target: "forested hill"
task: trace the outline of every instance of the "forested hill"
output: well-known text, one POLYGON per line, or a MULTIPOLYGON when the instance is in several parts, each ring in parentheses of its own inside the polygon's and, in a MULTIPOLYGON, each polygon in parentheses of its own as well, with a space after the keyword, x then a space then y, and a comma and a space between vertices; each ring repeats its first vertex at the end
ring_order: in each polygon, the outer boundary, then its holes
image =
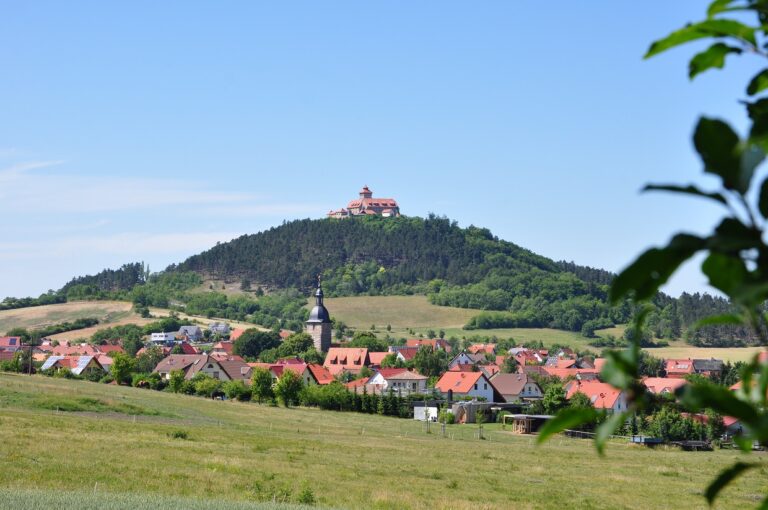
MULTIPOLYGON (((322 274, 326 296, 339 296, 425 293, 433 304, 486 310, 471 319, 466 329, 484 329, 518 327, 547 327, 575 331, 591 336, 594 330, 630 321, 633 311, 627 303, 614 308, 607 304, 607 289, 614 275, 607 271, 551 260, 492 235, 489 230, 475 227, 462 228, 445 218, 432 216, 425 218, 410 217, 390 218, 371 217, 292 221, 266 231, 222 243, 152 276, 142 263, 127 264, 118 270, 105 270, 97 275, 75 278, 61 290, 38 298, 10 299, 0 303, 0 309, 77 299, 129 298, 139 306, 166 306, 171 298, 185 306, 212 313, 229 302, 223 294, 202 300, 201 295, 186 293, 202 284, 203 278, 250 283, 254 289, 260 286, 270 293, 285 290, 278 298, 291 301, 293 320, 299 320, 300 298, 312 290, 318 274, 322 274)), ((732 307, 726 300, 704 294, 684 294, 679 300, 660 294, 654 300, 656 308, 647 321, 651 332, 658 338, 686 337, 700 345, 731 345, 754 340, 744 331, 732 326, 709 327, 695 332, 687 327, 708 315, 727 313, 732 307)), ((239 302, 237 314, 260 306, 239 302)))
POLYGON ((342 220, 302 220, 290 222, 257 234, 243 236, 192 257, 170 270, 192 271, 214 279, 246 279, 256 284, 274 288, 311 288, 318 274, 322 274, 326 292, 329 296, 425 293, 434 304, 499 311, 504 313, 483 316, 467 327, 552 327, 577 331, 626 321, 630 315, 627 307, 611 308, 606 305, 607 284, 611 273, 562 262, 558 263, 494 236, 489 230, 475 227, 462 228, 445 218, 431 216, 427 218, 409 217, 391 218, 365 217, 342 220))
POLYGON ((462 228, 447 219, 432 216, 426 219, 411 217, 390 218, 366 217, 343 220, 302 220, 290 222, 257 234, 246 235, 189 258, 175 269, 183 271, 193 271, 217 278, 248 278, 265 286, 311 288, 318 274, 325 275, 325 287, 332 293, 347 295, 361 293, 393 293, 437 279, 456 285, 476 283, 495 271, 509 274, 524 273, 534 269, 550 273, 562 272, 555 262, 508 242, 498 240, 488 230, 474 227, 462 228))

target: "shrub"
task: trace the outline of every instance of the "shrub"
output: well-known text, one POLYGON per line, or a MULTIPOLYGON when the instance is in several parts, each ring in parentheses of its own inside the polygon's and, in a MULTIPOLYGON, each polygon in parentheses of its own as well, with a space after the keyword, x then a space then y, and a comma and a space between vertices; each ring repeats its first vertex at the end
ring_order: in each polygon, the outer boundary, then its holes
POLYGON ((188 432, 183 430, 176 430, 169 433, 168 432, 168 436, 172 439, 178 439, 187 440, 188 438, 188 432))

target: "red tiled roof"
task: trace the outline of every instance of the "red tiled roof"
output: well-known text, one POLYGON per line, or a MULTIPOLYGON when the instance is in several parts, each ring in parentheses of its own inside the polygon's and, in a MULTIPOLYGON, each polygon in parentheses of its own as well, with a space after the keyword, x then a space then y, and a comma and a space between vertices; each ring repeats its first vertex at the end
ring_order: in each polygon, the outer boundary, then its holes
POLYGON ((384 377, 384 379, 388 379, 394 376, 403 372, 407 372, 409 370, 405 368, 382 368, 375 370, 384 377))
POLYGON ((340 366, 346 369, 358 369, 369 364, 368 348, 351 348, 331 347, 326 356, 323 366, 329 368, 335 366, 340 366))
POLYGON ((213 346, 213 351, 222 351, 228 354, 232 354, 233 350, 233 345, 234 345, 232 341, 220 341, 213 346))
POLYGON ((566 399, 570 400, 576 393, 582 393, 588 397, 596 409, 609 409, 613 408, 622 392, 608 384, 597 381, 577 381, 567 385, 566 399))
POLYGON ((668 376, 679 375, 681 376, 694 373, 694 367, 693 360, 689 359, 668 359, 665 364, 666 372, 668 376))
POLYGON ((96 346, 96 349, 103 354, 107 354, 111 352, 125 353, 126 351, 121 346, 117 345, 112 345, 106 344, 108 345, 102 345, 96 346))
POLYGON ((418 352, 419 348, 415 347, 404 347, 406 348, 402 348, 398 349, 398 351, 406 361, 412 360, 418 352))
POLYGON ((642 380, 642 382, 650 392, 655 394, 670 393, 674 393, 679 388, 687 384, 687 380, 680 378, 670 378, 648 377, 642 380))
POLYGON ((560 379, 564 379, 571 377, 581 376, 583 378, 597 378, 598 372, 594 369, 561 368, 543 366, 542 370, 552 377, 559 377, 560 379))
POLYGON ((573 367, 576 363, 576 360, 570 359, 558 359, 557 362, 556 368, 569 368, 573 367))
POLYGON ((308 367, 312 373, 316 380, 318 384, 322 385, 331 383, 335 380, 332 374, 325 368, 321 365, 317 364, 309 364, 308 367))
POLYGON ((383 360, 387 355, 392 354, 389 352, 368 352, 369 360, 371 365, 378 365, 380 366, 383 360))
POLYGON ((495 355, 496 349, 495 345, 493 344, 476 343, 469 346, 467 350, 471 353, 474 354, 480 353, 491 354, 495 355))
POLYGON ((279 333, 280 338, 284 340, 294 334, 294 332, 289 330, 283 329, 281 329, 279 333))
POLYGON ((485 377, 482 372, 453 372, 449 371, 444 373, 435 386, 435 388, 443 393, 447 393, 450 389, 456 394, 469 393, 473 388, 475 383, 477 383, 480 379, 485 377))
POLYGON ((16 336, 7 336, 3 337, 0 337, 0 349, 4 350, 8 348, 16 349, 20 347, 22 342, 20 337, 16 336))

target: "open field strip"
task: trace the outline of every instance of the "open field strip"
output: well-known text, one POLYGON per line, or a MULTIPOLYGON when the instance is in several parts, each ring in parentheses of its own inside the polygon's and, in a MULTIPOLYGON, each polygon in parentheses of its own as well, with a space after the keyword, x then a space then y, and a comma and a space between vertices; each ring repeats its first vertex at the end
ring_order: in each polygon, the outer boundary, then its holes
POLYGON ((66 303, 30 307, 0 311, 0 334, 14 327, 21 327, 33 329, 82 318, 94 317, 105 323, 113 323, 131 318, 131 316, 140 317, 132 312, 132 306, 130 302, 116 301, 75 301, 66 303))
POLYGON ((652 355, 659 358, 702 359, 714 358, 732 362, 743 361, 749 361, 759 352, 766 349, 765 347, 718 348, 700 347, 691 346, 681 342, 674 342, 669 347, 653 348, 644 349, 652 355))
MULTIPOLYGON (((420 422, 377 416, 303 409, 285 409, 249 403, 224 402, 123 387, 42 377, 0 374, 0 425, 4 431, 13 431, 13 440, 0 442, 0 487, 55 491, 97 491, 232 501, 298 501, 299 495, 310 493, 318 505, 343 508, 452 508, 463 509, 490 508, 706 508, 701 494, 708 481, 723 467, 745 456, 733 451, 690 453, 673 450, 649 450, 615 441, 601 460, 589 441, 559 438, 537 448, 532 437, 513 435, 493 425, 485 425, 487 440, 476 440, 474 425, 447 426, 448 437, 442 437, 438 424, 426 435, 420 422), (56 399, 82 399, 101 402, 121 411, 75 413, 51 410, 56 399), (46 408, 39 407, 38 395, 46 395, 46 408), (173 439, 176 432, 186 433, 188 439, 173 439), (130 415, 131 406, 139 415, 130 415)), ((750 508, 768 491, 768 459, 763 455, 750 456, 761 464, 726 490, 720 508, 750 508)))

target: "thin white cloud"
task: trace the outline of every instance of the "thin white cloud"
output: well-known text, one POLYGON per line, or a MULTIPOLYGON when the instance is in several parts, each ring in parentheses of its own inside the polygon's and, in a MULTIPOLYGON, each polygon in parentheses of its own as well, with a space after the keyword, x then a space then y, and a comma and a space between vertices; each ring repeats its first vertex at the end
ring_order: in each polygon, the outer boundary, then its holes
POLYGON ((16 163, 0 170, 0 182, 15 180, 21 178, 28 171, 45 168, 62 164, 63 160, 53 160, 51 161, 32 161, 16 163))
POLYGON ((174 233, 151 233, 126 232, 111 235, 93 236, 82 236, 9 243, 0 243, 0 260, 14 260, 36 258, 43 260, 54 260, 58 257, 68 257, 86 254, 91 255, 124 255, 126 259, 147 257, 148 255, 169 254, 191 254, 210 248, 218 242, 226 242, 243 234, 239 232, 196 232, 174 233))

